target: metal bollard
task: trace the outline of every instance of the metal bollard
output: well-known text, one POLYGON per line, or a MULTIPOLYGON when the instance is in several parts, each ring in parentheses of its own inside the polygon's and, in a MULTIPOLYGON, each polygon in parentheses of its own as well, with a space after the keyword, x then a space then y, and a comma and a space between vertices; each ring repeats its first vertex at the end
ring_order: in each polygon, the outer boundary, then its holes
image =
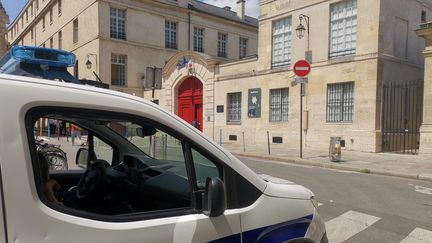
POLYGON ((269 132, 270 131, 267 131, 267 135, 268 145, 268 154, 271 155, 270 143, 269 132))
POLYGON ((220 146, 222 146, 222 129, 220 129, 220 146))
POLYGON ((243 142, 243 152, 245 152, 245 141, 244 132, 242 132, 243 142))

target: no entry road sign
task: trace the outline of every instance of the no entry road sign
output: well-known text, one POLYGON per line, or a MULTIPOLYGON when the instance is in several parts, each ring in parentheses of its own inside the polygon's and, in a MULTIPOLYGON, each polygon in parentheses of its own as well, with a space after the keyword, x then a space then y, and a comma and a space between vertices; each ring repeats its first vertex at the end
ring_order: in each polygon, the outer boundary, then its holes
POLYGON ((296 76, 300 77, 304 77, 308 75, 310 73, 311 69, 310 63, 305 60, 300 60, 296 62, 293 69, 296 76))

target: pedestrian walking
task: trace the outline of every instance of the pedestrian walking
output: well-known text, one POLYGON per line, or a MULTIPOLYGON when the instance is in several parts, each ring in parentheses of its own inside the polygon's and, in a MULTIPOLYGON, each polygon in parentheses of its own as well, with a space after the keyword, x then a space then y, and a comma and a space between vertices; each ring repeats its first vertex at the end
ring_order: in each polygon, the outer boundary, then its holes
POLYGON ((51 134, 55 134, 56 132, 57 125, 57 121, 53 119, 48 119, 48 127, 49 125, 48 137, 51 137, 51 134))
POLYGON ((72 143, 73 147, 75 144, 75 140, 76 138, 79 142, 81 146, 82 145, 81 136, 81 131, 79 127, 73 124, 69 125, 71 126, 71 135, 72 143))

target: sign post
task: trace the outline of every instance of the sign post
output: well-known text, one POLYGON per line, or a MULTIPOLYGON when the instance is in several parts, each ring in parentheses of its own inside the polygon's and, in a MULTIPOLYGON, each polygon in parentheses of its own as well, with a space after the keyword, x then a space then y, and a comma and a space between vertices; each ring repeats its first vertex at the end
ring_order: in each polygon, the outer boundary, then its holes
POLYGON ((300 90, 299 94, 300 98, 300 111, 299 115, 300 119, 300 158, 303 158, 303 141, 302 143, 303 137, 303 95, 304 97, 303 92, 305 83, 307 83, 307 78, 303 78, 305 77, 309 74, 311 70, 311 66, 309 62, 305 60, 300 60, 295 63, 293 70, 296 76, 301 78, 299 79, 296 78, 296 80, 303 80, 300 84, 300 90))

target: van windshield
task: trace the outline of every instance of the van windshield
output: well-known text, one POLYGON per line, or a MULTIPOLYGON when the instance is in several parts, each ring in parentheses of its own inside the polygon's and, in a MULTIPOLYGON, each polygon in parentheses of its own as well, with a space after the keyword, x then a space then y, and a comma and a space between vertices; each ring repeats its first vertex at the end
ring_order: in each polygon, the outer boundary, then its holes
POLYGON ((144 154, 154 159, 163 160, 172 160, 176 161, 183 160, 182 151, 181 145, 179 141, 173 137, 163 132, 152 127, 144 126, 128 121, 113 121, 106 124, 106 127, 110 129, 115 132, 122 137, 127 140, 136 147, 144 154))

